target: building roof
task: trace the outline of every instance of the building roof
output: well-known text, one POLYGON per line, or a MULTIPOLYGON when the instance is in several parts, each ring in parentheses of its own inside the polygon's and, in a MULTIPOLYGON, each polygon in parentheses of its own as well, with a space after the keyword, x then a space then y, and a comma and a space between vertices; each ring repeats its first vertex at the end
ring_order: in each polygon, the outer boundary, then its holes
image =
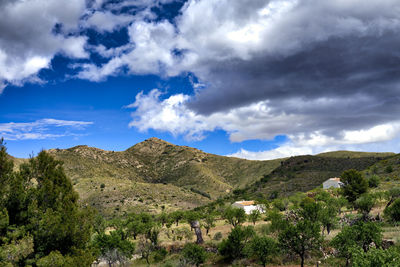
POLYGON ((244 206, 250 206, 255 204, 255 202, 253 201, 238 201, 234 203, 240 204, 244 206))
POLYGON ((340 182, 340 178, 335 177, 333 178, 329 178, 328 180, 340 182))

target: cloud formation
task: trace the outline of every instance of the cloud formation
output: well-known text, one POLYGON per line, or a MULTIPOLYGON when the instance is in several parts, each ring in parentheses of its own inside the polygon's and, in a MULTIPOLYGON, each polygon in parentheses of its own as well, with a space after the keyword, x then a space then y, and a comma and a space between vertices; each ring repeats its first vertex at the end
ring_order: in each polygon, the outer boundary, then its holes
POLYGON ((101 0, 94 1, 86 8, 83 0, 74 0, 61 8, 52 1, 46 1, 45 8, 38 11, 44 0, 26 1, 1 1, 0 22, 0 31, 6 34, 0 40, 0 90, 5 81, 15 83, 34 76, 41 68, 47 67, 54 54, 60 51, 71 57, 81 58, 88 57, 89 52, 102 56, 106 62, 101 65, 88 61, 72 65, 79 70, 77 78, 98 81, 122 74, 155 74, 166 78, 191 72, 204 86, 194 89, 194 95, 167 95, 155 90, 147 94, 137 94, 135 102, 128 106, 134 109, 130 126, 143 131, 154 129, 196 140, 204 138, 208 132, 223 128, 234 142, 253 139, 271 140, 278 135, 286 135, 291 141, 273 153, 296 153, 310 146, 310 153, 330 148, 348 148, 389 142, 399 137, 400 91, 400 56, 398 52, 400 41, 400 2, 396 0, 353 0, 323 1, 317 0, 255 0, 251 1, 229 0, 190 0, 185 3, 177 16, 171 19, 160 18, 153 8, 172 2, 172 0, 105 1, 101 0), (77 26, 94 29, 101 33, 110 31, 126 26, 129 38, 127 43, 113 48, 86 46, 86 36, 53 34, 54 23, 61 23, 63 32, 73 31, 77 26), (27 24, 16 11, 32 18, 35 23, 27 24))
POLYGON ((76 136, 80 135, 71 130, 83 130, 94 122, 60 120, 47 118, 45 119, 37 120, 33 122, 28 122, 16 123, 12 122, 6 123, 0 123, 0 136, 7 140, 27 140, 52 139, 67 136, 76 136))
POLYGON ((43 68, 48 68, 52 59, 56 53, 62 53, 71 58, 87 58, 88 54, 84 48, 86 43, 87 37, 70 34, 76 31, 78 25, 79 19, 85 10, 85 0, 74 0, 68 1, 60 5, 60 1, 54 0, 7 1, 0 1, 0 84, 5 84, 10 83, 16 85, 20 85, 27 80, 37 80, 36 74, 43 68), (55 29, 58 24, 60 32, 56 34, 55 29))
MULTIPOLYGON (((162 112, 155 114, 151 124, 144 119, 140 125, 139 112, 145 117, 139 104, 132 125, 142 129, 151 128, 189 135, 199 134, 219 128, 226 130, 233 142, 251 139, 271 139, 277 135, 287 135, 292 141, 286 145, 291 154, 299 147, 315 147, 309 152, 339 147, 349 148, 353 145, 372 144, 391 141, 399 135, 400 91, 400 58, 397 49, 400 39, 400 2, 391 0, 377 1, 339 1, 293 0, 253 1, 249 4, 241 1, 222 1, 204 0, 200 1, 189 1, 182 10, 182 15, 176 18, 175 30, 169 29, 169 22, 132 24, 131 29, 139 27, 141 34, 131 36, 144 36, 144 47, 151 43, 155 44, 150 51, 157 51, 155 58, 140 52, 145 63, 138 66, 150 66, 144 71, 172 75, 184 71, 191 71, 208 87, 196 91, 195 97, 180 97, 185 102, 172 112, 175 117, 187 119, 193 123, 179 125, 192 125, 190 129, 180 128, 166 122, 162 112), (174 55, 175 50, 181 51, 179 56, 174 55)), ((138 70, 133 57, 131 63, 127 65, 133 73, 138 70)), ((168 99, 159 103, 162 107, 168 103, 168 99)), ((124 56, 134 55, 137 51, 133 51, 124 56)))

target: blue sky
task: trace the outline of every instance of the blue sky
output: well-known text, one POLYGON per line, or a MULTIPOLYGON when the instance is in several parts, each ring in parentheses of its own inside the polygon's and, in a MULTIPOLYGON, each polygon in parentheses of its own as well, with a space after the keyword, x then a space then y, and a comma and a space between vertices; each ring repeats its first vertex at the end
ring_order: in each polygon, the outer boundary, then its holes
POLYGON ((202 0, 197 1, 151 0, 88 1, 73 0, 61 5, 57 0, 29 0, 25 1, 1 1, 0 6, 0 136, 4 136, 10 154, 19 157, 26 157, 43 149, 70 147, 83 144, 109 150, 124 150, 137 143, 154 136, 178 145, 185 145, 198 148, 206 152, 252 159, 267 159, 337 150, 386 151, 399 152, 400 119, 400 58, 396 52, 400 38, 400 3, 394 0, 374 1, 356 0, 327 2, 315 0, 274 0, 270 1, 202 0))

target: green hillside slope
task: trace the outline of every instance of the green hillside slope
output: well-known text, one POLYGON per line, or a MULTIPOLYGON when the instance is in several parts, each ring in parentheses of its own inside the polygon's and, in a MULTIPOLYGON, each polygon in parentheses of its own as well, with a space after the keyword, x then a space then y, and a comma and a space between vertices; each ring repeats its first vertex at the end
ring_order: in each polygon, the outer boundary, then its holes
POLYGON ((280 166, 260 180, 249 186, 245 191, 249 194, 255 196, 268 196, 274 191, 279 192, 280 195, 289 195, 295 192, 301 191, 305 192, 319 186, 327 179, 333 177, 339 177, 343 171, 350 169, 354 169, 362 171, 379 162, 386 159, 386 154, 375 154, 378 156, 362 157, 349 157, 347 153, 346 157, 308 156, 302 156, 292 157, 282 162, 280 166))
POLYGON ((252 161, 229 157, 218 156, 185 146, 177 146, 156 138, 151 138, 121 152, 107 151, 85 146, 79 146, 68 149, 52 149, 48 151, 58 159, 62 160, 67 174, 71 179, 82 200, 108 213, 113 212, 119 212, 132 209, 159 210, 161 205, 171 209, 184 208, 190 208, 204 204, 230 192, 235 188, 239 188, 258 180, 280 165, 280 160, 264 161, 252 161))

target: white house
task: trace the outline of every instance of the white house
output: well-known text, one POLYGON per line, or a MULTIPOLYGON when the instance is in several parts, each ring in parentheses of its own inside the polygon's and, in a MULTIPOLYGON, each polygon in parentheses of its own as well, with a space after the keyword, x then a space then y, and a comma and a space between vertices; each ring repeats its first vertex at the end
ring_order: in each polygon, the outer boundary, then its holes
POLYGON ((250 213, 254 210, 259 210, 261 214, 265 212, 265 208, 264 205, 256 205, 254 201, 246 201, 242 200, 244 201, 238 201, 232 204, 233 208, 234 207, 240 208, 244 210, 246 214, 252 214, 250 213))
POLYGON ((333 187, 334 188, 339 188, 343 186, 343 183, 339 180, 341 179, 336 177, 334 178, 330 178, 323 183, 323 189, 328 189, 333 187))

